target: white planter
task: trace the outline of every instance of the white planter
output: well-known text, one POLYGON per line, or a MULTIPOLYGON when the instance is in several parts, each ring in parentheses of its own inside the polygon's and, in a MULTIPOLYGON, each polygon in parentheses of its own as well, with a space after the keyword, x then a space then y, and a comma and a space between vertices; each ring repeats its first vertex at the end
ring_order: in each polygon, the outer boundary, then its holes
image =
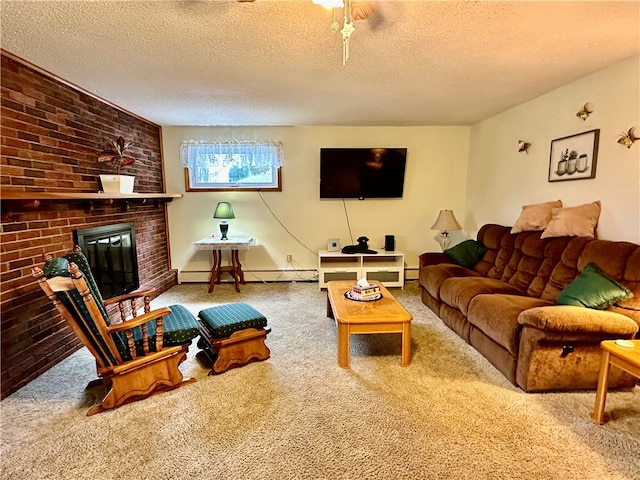
POLYGON ((133 191, 135 176, 125 175, 106 175, 100 174, 100 178, 102 186, 102 190, 106 193, 120 193, 122 194, 133 193, 133 191))

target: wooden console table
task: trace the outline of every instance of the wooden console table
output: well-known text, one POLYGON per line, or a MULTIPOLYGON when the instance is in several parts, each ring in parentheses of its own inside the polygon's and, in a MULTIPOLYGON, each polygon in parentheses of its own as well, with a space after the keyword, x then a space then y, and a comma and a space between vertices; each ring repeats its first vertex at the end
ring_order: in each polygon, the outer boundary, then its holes
POLYGON ((239 250, 248 250, 254 243, 253 237, 231 237, 227 240, 205 237, 193 243, 195 250, 212 250, 213 258, 213 262, 209 284, 209 293, 213 292, 215 285, 220 283, 220 278, 223 273, 229 273, 234 280, 236 292, 240 292, 239 283, 246 284, 238 254, 239 250), (230 259, 231 265, 227 266, 222 266, 222 252, 226 250, 230 252, 230 259))
POLYGON ((357 253, 353 254, 345 254, 338 251, 333 253, 322 249, 318 254, 319 261, 318 265, 319 281, 319 289, 326 288, 329 281, 349 280, 354 283, 361 278, 379 281, 386 287, 404 287, 404 253, 397 251, 380 251, 376 254, 357 253))

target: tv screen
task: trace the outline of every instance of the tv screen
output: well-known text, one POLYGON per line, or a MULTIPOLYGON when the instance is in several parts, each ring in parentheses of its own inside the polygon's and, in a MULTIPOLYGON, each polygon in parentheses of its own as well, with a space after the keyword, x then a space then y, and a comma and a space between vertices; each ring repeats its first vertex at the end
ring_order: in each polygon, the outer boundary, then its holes
POLYGON ((320 155, 320 198, 401 198, 403 193, 407 148, 321 148, 320 155))

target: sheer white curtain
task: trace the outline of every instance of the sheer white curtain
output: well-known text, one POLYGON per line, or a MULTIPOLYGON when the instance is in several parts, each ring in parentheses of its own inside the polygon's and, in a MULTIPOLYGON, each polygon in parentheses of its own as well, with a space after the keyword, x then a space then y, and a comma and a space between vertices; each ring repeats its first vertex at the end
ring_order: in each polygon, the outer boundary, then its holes
POLYGON ((180 149, 180 157, 181 165, 186 168, 192 168, 198 155, 217 155, 221 154, 230 155, 237 154, 246 155, 262 162, 269 160, 276 169, 284 165, 284 156, 281 142, 263 141, 208 141, 204 140, 198 141, 191 140, 182 143, 180 149))

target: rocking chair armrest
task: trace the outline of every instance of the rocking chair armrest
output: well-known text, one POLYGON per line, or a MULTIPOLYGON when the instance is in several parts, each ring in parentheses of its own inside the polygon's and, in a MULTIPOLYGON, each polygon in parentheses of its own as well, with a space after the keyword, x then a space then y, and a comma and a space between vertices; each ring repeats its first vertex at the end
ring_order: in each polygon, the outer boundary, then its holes
POLYGON ((143 291, 137 291, 126 294, 121 295, 107 299, 103 303, 107 306, 117 304, 121 302, 129 300, 134 299, 142 298, 146 296, 150 296, 155 293, 155 289, 151 289, 143 291))
POLYGON ((141 315, 107 327, 109 333, 125 331, 165 316, 171 314, 171 310, 167 307, 162 307, 141 315))

